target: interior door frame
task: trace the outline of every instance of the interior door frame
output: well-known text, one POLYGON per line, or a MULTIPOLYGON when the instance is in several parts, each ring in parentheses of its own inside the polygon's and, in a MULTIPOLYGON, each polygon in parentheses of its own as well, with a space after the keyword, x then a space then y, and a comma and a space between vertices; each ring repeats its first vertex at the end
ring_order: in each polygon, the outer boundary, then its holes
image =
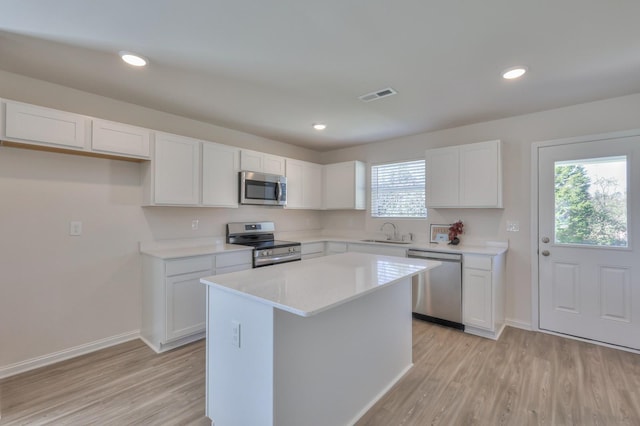
MULTIPOLYGON (((535 142, 532 144, 531 153, 531 232, 530 236, 531 244, 530 250, 531 258, 531 329, 535 331, 549 332, 539 328, 539 259, 538 252, 539 218, 538 214, 539 200, 539 188, 538 184, 539 176, 538 170, 539 164, 539 155, 540 149, 545 147, 565 145, 588 142, 601 141, 626 137, 640 136, 640 129, 633 129, 631 130, 621 131, 567 138, 535 142)), ((612 347, 620 348, 617 345, 612 347)), ((602 345, 609 346, 607 343, 602 345)))

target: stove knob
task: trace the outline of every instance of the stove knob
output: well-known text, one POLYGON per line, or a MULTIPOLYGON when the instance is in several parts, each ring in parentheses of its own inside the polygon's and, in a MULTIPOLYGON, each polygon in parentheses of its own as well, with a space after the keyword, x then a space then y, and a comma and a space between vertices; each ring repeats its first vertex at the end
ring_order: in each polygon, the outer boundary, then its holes
POLYGON ((269 251, 267 250, 263 250, 262 253, 263 256, 265 256, 269 255, 269 251))

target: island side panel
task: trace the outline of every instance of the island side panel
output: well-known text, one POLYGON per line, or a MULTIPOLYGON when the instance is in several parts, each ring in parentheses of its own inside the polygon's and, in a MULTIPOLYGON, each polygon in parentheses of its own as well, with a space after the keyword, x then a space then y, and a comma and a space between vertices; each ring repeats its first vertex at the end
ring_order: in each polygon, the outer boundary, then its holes
POLYGON ((207 312, 207 402, 206 413, 216 426, 239 425, 273 425, 273 338, 274 308, 270 306, 224 291, 208 285, 207 290, 208 307, 207 312), (234 344, 233 333, 233 322, 240 323, 240 347, 234 344))
POLYGON ((311 317, 303 317, 275 309, 275 424, 280 426, 307 425, 336 425, 353 424, 412 366, 412 357, 411 282, 409 277, 400 282, 311 317))

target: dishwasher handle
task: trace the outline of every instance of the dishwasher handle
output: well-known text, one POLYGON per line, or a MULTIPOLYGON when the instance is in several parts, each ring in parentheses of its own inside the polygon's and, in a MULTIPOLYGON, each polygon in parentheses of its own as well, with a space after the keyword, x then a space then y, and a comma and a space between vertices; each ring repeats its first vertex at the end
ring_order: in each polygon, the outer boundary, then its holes
POLYGON ((407 253, 407 258, 418 258, 422 259, 442 261, 455 262, 462 263, 462 255, 460 254, 450 253, 436 252, 417 250, 413 249, 409 249, 407 253))

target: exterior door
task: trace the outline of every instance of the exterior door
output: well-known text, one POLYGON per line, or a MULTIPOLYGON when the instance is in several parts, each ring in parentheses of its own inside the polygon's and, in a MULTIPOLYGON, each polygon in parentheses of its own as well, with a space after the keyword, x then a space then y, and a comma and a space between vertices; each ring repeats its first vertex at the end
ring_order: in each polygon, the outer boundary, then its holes
POLYGON ((635 136, 540 147, 538 151, 539 225, 538 245, 539 309, 539 327, 542 329, 640 350, 640 230, 640 137, 635 136))

